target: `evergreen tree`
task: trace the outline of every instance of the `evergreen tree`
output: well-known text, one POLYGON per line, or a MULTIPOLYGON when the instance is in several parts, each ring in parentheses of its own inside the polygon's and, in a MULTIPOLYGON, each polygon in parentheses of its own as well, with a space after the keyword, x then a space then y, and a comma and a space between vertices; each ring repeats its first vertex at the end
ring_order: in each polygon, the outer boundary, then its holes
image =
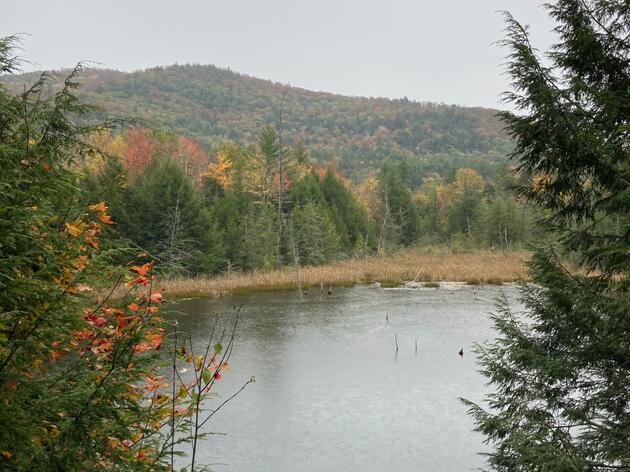
POLYGON ((298 254, 301 263, 307 265, 316 265, 331 261, 337 256, 340 248, 339 235, 336 233, 334 225, 325 208, 324 208, 310 201, 305 204, 294 209, 292 215, 292 220, 294 236, 298 254))
POLYGON ((531 180, 520 192, 547 212, 546 226, 560 242, 538 249, 530 266, 533 284, 524 286, 522 294, 527 310, 522 316, 511 311, 504 303, 495 319, 499 339, 493 344, 481 349, 481 362, 495 392, 488 396, 488 410, 468 402, 478 428, 495 447, 489 456, 491 468, 503 471, 599 471, 630 470, 630 146, 630 4, 623 0, 561 0, 547 7, 557 24, 558 41, 543 63, 530 44, 527 30, 508 15, 507 44, 510 49, 509 71, 515 91, 507 96, 521 113, 502 115, 517 145, 513 155, 521 174, 531 180), (570 270, 563 261, 570 257, 578 269, 570 270))
POLYGON ((165 265, 167 272, 170 263, 176 262, 178 271, 186 271, 190 273, 205 272, 214 272, 224 267, 225 251, 218 228, 203 204, 202 198, 178 164, 169 158, 154 158, 138 177, 130 185, 127 193, 125 214, 129 219, 121 221, 119 226, 121 233, 152 254, 165 265), (177 253, 177 261, 168 259, 177 253), (173 231, 180 235, 173 238, 173 231))
POLYGON ((82 199, 86 201, 104 201, 109 209, 109 213, 115 223, 114 228, 108 227, 102 230, 108 236, 103 242, 103 249, 108 248, 112 264, 123 264, 133 256, 124 250, 128 245, 122 242, 122 236, 116 228, 119 221, 130 221, 127 214, 126 193, 127 175, 119 159, 115 156, 104 156, 105 162, 101 169, 86 172, 81 181, 82 199))
POLYGON ((466 168, 460 168, 456 173, 450 187, 452 195, 452 200, 449 213, 449 234, 462 233, 471 238, 473 222, 485 185, 482 177, 473 170, 466 168))
POLYGON ((391 241, 395 245, 399 243, 409 246, 416 242, 418 235, 418 220, 417 209, 411 198, 411 193, 403 181, 403 177, 398 170, 388 165, 384 165, 381 169, 379 176, 379 195, 383 204, 384 212, 382 224, 385 229, 380 232, 382 237, 386 232, 392 235, 399 234, 399 237, 391 241))
POLYGON ((369 220, 366 212, 357 202, 352 193, 334 173, 330 168, 322 177, 314 171, 306 175, 291 188, 291 197, 295 206, 303 206, 311 201, 326 210, 333 223, 339 239, 340 248, 346 254, 354 255, 358 239, 363 241, 361 247, 363 247, 366 235, 369 230, 369 220))
MULTIPOLYGON (((51 74, 42 74, 34 85, 18 95, 8 94, 0 83, 0 279, 0 469, 4 471, 85 471, 89 470, 148 471, 173 470, 171 448, 182 442, 195 442, 204 435, 191 433, 189 417, 178 412, 197 408, 210 391, 196 390, 197 400, 193 405, 190 394, 168 396, 164 377, 156 375, 166 325, 156 314, 163 295, 152 287, 151 263, 122 268, 101 261, 100 248, 105 237, 104 226, 114 224, 104 202, 83 201, 86 195, 80 191, 80 178, 73 170, 86 157, 98 152, 88 138, 109 125, 90 121, 95 108, 83 105, 76 97, 78 66, 65 79, 63 85, 50 95, 51 74), (113 290, 126 280, 124 299, 112 301, 113 290), (145 285, 147 289, 129 293, 145 285)), ((0 37, 0 74, 13 72, 17 64, 13 54, 17 39, 0 37)), ((218 371, 211 373, 209 363, 191 367, 216 378, 218 371)), ((173 383, 187 393, 193 384, 173 383)))
POLYGON ((219 229, 225 250, 222 263, 220 269, 235 268, 240 269, 249 267, 247 259, 247 251, 245 247, 247 235, 246 226, 246 219, 248 208, 251 204, 245 193, 228 191, 223 198, 217 199, 210 208, 212 219, 219 229))
POLYGON ((351 192, 334 174, 329 168, 321 181, 321 187, 327 208, 340 238, 340 243, 345 252, 350 254, 354 253, 355 246, 360 237, 362 239, 366 233, 368 221, 366 212, 359 206, 351 192))
POLYGON ((291 197, 293 204, 297 206, 305 204, 309 201, 313 201, 319 203, 323 203, 325 199, 321 186, 321 179, 317 172, 313 171, 306 175, 291 187, 291 197))
POLYGON ((267 205, 254 204, 249 206, 244 229, 244 249, 246 256, 246 268, 259 268, 270 269, 276 267, 278 263, 277 258, 277 213, 274 207, 267 205))

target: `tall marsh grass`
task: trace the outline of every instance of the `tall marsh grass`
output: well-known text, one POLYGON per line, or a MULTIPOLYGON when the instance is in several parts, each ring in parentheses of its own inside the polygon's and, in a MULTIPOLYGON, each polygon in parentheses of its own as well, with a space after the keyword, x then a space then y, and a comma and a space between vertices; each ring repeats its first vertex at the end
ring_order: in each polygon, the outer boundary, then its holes
MULTIPOLYGON (((412 249, 384 257, 369 257, 339 261, 324 265, 302 267, 302 288, 316 287, 347 286, 378 282, 386 286, 396 286, 408 281, 431 283, 442 281, 459 281, 471 284, 498 284, 515 281, 525 276, 529 253, 524 251, 501 252, 487 251, 476 251, 468 253, 452 253, 445 250, 431 251, 412 249)), ((252 291, 295 289, 295 271, 287 266, 281 270, 255 271, 215 276, 207 276, 192 278, 178 278, 159 282, 167 296, 199 296, 214 297, 229 293, 240 293, 252 291)))

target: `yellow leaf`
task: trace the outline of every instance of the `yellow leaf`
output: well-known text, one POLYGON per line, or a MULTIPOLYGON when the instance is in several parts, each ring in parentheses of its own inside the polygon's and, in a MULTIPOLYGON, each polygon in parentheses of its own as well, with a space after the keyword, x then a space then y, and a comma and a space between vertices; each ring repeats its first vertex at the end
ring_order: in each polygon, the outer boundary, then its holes
POLYGON ((80 221, 76 221, 72 222, 69 222, 65 223, 65 230, 71 235, 75 237, 77 237, 81 235, 83 231, 83 227, 86 225, 80 221))
POLYGON ((91 205, 88 206, 88 210, 103 214, 107 212, 107 208, 104 202, 102 200, 101 202, 91 205))
POLYGON ((155 396, 154 401, 154 403, 159 404, 157 405, 165 403, 169 398, 169 397, 167 394, 163 393, 159 393, 155 396))

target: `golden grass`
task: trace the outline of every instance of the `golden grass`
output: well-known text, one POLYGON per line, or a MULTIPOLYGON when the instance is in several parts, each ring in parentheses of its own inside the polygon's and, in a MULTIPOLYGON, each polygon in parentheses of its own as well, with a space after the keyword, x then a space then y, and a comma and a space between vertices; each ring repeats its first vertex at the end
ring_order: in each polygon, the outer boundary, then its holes
MULTIPOLYGON (((407 281, 425 282, 425 286, 433 286, 440 281, 459 281, 471 284, 498 284, 515 281, 526 273, 525 264, 531 255, 524 251, 501 252, 485 251, 476 251, 468 253, 451 253, 446 250, 426 252, 421 249, 413 249, 385 257, 369 257, 335 262, 320 266, 310 266, 301 268, 303 288, 313 287, 346 286, 378 282, 385 286, 397 286, 407 281)), ((168 296, 174 297, 192 296, 213 297, 228 293, 240 293, 256 291, 295 289, 295 271, 291 268, 287 267, 281 270, 255 271, 225 275, 175 279, 162 281, 160 285, 168 296)))

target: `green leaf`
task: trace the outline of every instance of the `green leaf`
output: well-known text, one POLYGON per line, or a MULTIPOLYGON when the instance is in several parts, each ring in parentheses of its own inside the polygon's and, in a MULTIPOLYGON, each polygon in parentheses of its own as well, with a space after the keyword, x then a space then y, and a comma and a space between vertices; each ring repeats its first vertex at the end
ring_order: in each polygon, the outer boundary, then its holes
POLYGON ((208 384, 212 377, 211 371, 210 373, 208 370, 204 370, 202 374, 202 377, 205 383, 208 384))
POLYGON ((214 345, 214 350, 216 353, 220 353, 221 352, 223 348, 221 343, 219 342, 214 345))

